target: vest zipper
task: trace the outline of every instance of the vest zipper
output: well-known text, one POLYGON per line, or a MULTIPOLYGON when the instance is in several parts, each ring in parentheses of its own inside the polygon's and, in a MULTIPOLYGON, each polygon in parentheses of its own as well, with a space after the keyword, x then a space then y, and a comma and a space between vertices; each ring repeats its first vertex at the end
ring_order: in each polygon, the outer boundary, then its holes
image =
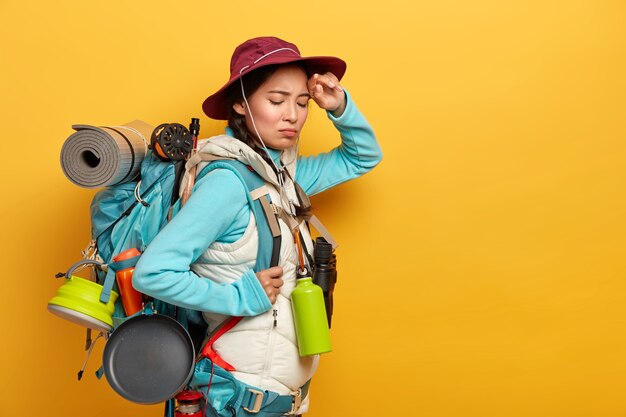
POLYGON ((267 351, 263 368, 261 375, 261 381, 263 381, 267 378, 270 371, 271 366, 272 362, 272 358, 274 357, 274 342, 276 329, 277 319, 276 319, 278 312, 275 308, 272 313, 274 318, 274 324, 269 330, 269 334, 267 346, 267 351))

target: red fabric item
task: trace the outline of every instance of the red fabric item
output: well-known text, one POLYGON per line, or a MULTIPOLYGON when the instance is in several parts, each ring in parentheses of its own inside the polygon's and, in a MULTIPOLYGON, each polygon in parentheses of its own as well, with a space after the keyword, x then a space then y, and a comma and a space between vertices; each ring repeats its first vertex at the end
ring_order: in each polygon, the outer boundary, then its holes
POLYGON ((214 334, 211 337, 207 342, 203 348, 201 354, 205 357, 209 358, 213 363, 219 366, 227 371, 235 371, 234 367, 220 357, 217 352, 212 349, 212 345, 225 333, 234 327, 244 317, 232 317, 214 334))

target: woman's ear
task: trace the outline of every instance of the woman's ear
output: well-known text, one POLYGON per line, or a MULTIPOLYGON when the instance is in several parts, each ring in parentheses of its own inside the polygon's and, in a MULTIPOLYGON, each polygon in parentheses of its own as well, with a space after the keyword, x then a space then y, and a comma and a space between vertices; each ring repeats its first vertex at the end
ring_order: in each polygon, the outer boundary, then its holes
POLYGON ((233 104, 233 110, 240 115, 245 116, 245 105, 243 101, 238 103, 233 104))

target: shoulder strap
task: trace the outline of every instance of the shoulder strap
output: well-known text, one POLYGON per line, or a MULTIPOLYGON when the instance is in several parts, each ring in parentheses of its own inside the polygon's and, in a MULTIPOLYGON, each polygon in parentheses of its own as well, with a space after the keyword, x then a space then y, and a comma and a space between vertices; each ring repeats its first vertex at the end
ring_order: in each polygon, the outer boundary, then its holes
POLYGON ((199 178, 216 169, 227 169, 234 173, 240 180, 246 189, 247 198, 256 222, 259 235, 259 242, 257 254, 257 258, 254 270, 257 272, 270 267, 278 265, 278 260, 280 249, 281 237, 276 215, 271 209, 269 192, 265 186, 264 180, 253 170, 242 162, 235 160, 221 160, 212 162, 205 167, 198 176, 199 178))

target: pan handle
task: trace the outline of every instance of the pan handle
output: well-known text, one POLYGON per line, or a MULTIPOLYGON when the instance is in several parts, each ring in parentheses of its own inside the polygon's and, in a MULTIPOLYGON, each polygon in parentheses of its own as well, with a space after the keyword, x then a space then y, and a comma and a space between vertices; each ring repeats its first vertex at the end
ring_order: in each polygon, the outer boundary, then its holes
POLYGON ((171 398, 164 402, 166 403, 165 404, 164 417, 174 417, 175 413, 175 405, 174 400, 175 399, 171 398))

